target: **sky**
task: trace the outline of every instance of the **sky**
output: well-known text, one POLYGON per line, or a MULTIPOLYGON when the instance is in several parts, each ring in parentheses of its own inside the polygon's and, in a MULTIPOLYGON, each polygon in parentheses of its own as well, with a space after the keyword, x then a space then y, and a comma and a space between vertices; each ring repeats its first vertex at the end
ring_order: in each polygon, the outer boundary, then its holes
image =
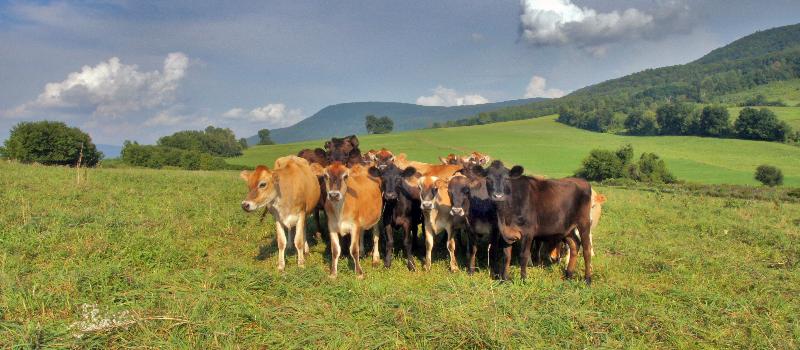
POLYGON ((0 139, 7 138, 10 127, 24 120, 59 120, 88 132, 96 143, 120 145, 125 139, 148 143, 178 130, 201 129, 209 125, 231 128, 239 138, 254 135, 259 129, 285 127, 305 118, 328 105, 360 101, 387 101, 447 106, 493 102, 532 97, 558 97, 585 86, 649 68, 686 63, 749 33, 800 21, 800 0, 726 1, 561 0, 315 1, 117 1, 66 1, 0 2, 0 139))

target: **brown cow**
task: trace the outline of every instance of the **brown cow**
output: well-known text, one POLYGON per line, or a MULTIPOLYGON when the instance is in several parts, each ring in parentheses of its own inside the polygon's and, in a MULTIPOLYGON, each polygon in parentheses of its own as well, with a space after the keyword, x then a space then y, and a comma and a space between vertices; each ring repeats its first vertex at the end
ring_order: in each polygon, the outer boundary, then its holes
POLYGON ((331 263, 330 278, 336 278, 338 270, 338 259, 341 253, 339 235, 351 234, 350 253, 354 261, 357 278, 362 279, 364 274, 360 264, 360 245, 363 230, 372 229, 373 239, 373 264, 379 264, 378 229, 378 223, 381 217, 382 200, 379 180, 371 178, 363 166, 359 165, 348 168, 341 162, 335 161, 322 172, 327 192, 327 200, 325 204, 325 209, 328 220, 328 224, 331 247, 331 263))
POLYGON ((308 252, 308 246, 305 239, 305 225, 306 215, 316 207, 320 196, 320 190, 317 178, 312 172, 308 162, 304 159, 294 156, 287 156, 275 160, 274 170, 270 171, 266 166, 260 165, 253 171, 242 171, 240 175, 247 183, 249 191, 246 198, 241 205, 245 211, 250 212, 266 206, 276 220, 276 232, 279 252, 278 259, 278 270, 283 271, 285 267, 285 250, 287 242, 286 231, 295 230, 294 243, 298 257, 298 266, 304 266, 305 256, 308 252))
POLYGON ((359 149, 359 141, 356 135, 352 135, 342 138, 337 138, 335 137, 325 143, 324 148, 327 150, 329 162, 340 161, 348 167, 351 167, 355 165, 362 165, 362 155, 359 149))
MULTIPOLYGON (((591 186, 583 179, 556 180, 541 180, 522 175, 524 170, 521 166, 515 166, 509 170, 499 161, 494 161, 488 170, 476 165, 473 171, 485 178, 491 199, 497 203, 497 216, 501 239, 496 240, 502 245, 504 261, 500 278, 508 280, 511 255, 511 244, 520 241, 522 250, 519 259, 522 279, 527 276, 527 265, 530 260, 531 246, 534 239, 540 238, 567 239, 572 253, 576 252, 575 241, 570 238, 574 229, 579 231, 585 266, 585 281, 590 285, 592 276, 591 261, 591 186)), ((577 262, 575 254, 571 253, 566 272, 566 277, 571 279, 577 262)))
POLYGON ((390 164, 394 164, 394 160, 395 158, 394 154, 390 151, 384 148, 383 147, 380 151, 376 151, 372 157, 376 167, 381 171, 385 170, 390 164))
POLYGON ((439 157, 439 159, 442 164, 471 166, 476 165, 486 166, 491 161, 491 157, 485 154, 478 152, 473 152, 468 155, 461 157, 451 153, 446 157, 439 157))

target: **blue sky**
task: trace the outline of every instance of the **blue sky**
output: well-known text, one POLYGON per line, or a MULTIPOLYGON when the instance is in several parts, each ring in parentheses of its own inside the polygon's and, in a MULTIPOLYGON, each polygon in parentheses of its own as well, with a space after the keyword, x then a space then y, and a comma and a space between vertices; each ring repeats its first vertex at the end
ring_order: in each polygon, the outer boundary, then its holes
POLYGON ((537 96, 554 97, 591 84, 647 68, 685 63, 746 34, 799 21, 800 1, 634 1, 564 0, 460 1, 279 1, 229 2, 169 1, 0 2, 0 138, 7 137, 8 129, 20 120, 59 119, 88 131, 98 143, 118 144, 127 139, 148 143, 177 130, 202 128, 208 125, 230 127, 241 137, 254 135, 258 129, 287 126, 330 104, 357 101, 393 101, 439 105, 474 104, 537 96))

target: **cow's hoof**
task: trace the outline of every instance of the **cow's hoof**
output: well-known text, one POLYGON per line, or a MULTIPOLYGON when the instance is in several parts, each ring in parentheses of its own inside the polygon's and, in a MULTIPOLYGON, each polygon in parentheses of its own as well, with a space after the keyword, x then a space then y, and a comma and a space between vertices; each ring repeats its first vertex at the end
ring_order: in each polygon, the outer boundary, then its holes
POLYGON ((592 282, 592 278, 590 277, 586 277, 585 280, 585 282, 587 286, 591 286, 592 282))
POLYGON ((453 267, 451 266, 449 270, 452 274, 453 273, 459 272, 459 268, 457 267, 453 267))
POLYGON ((282 273, 285 272, 285 266, 278 266, 277 268, 278 272, 282 273))
POLYGON ((564 278, 565 280, 569 280, 573 279, 575 273, 564 270, 564 278))
POLYGON ((391 268, 391 263, 386 263, 385 261, 384 266, 384 268, 388 269, 391 268))
POLYGON ((302 269, 306 268, 305 267, 305 264, 303 263, 298 263, 298 267, 302 269))
POLYGON ((427 264, 423 266, 424 271, 429 272, 431 269, 431 265, 427 264))
POLYGON ((407 265, 408 270, 413 272, 416 271, 416 267, 415 266, 412 262, 408 262, 407 265))
POLYGON ((331 279, 335 279, 337 278, 337 274, 336 273, 332 273, 327 276, 331 279))
POLYGON ((376 268, 380 265, 380 261, 379 260, 375 260, 373 261, 372 262, 372 266, 376 268))
POLYGON ((356 279, 361 280, 363 280, 365 277, 364 273, 361 273, 356 275, 356 279))

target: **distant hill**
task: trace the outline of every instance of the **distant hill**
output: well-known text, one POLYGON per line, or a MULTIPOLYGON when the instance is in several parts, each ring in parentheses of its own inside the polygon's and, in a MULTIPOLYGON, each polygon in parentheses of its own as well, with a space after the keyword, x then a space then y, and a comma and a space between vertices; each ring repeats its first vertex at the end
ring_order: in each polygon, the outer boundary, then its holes
POLYGON ((724 96, 751 89, 774 82, 800 78, 800 23, 757 32, 737 40, 725 46, 712 51, 698 60, 685 64, 646 70, 579 89, 564 97, 533 104, 508 107, 491 112, 491 118, 486 113, 451 122, 446 126, 483 124, 493 122, 533 118, 556 113, 563 109, 580 110, 585 118, 565 122, 571 125, 595 131, 607 131, 618 127, 625 115, 633 110, 650 109, 671 100, 680 100, 699 103, 725 103, 724 96))
MULTIPOLYGON (((334 136, 340 136, 366 133, 364 117, 368 115, 387 116, 394 120, 394 131, 401 131, 419 129, 429 127, 435 122, 443 122, 463 118, 483 112, 501 108, 528 104, 545 100, 544 98, 532 98, 476 105, 447 107, 427 106, 406 103, 388 102, 361 102, 345 103, 328 106, 309 117, 289 127, 270 130, 272 140, 278 143, 283 143, 326 138, 334 136)), ((259 140, 255 134, 247 139, 248 144, 255 145, 259 140)))

